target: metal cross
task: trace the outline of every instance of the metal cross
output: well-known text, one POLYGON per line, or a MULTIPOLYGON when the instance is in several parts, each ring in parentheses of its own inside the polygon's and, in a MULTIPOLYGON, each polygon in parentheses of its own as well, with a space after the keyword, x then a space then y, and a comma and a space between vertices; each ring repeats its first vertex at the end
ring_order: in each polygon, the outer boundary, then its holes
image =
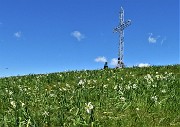
POLYGON ((121 33, 119 35, 119 44, 118 59, 117 68, 123 68, 124 66, 123 58, 124 54, 124 29, 127 27, 131 24, 131 20, 124 21, 124 11, 122 7, 121 7, 119 19, 120 19, 120 23, 119 23, 118 27, 115 28, 114 31, 115 32, 121 33))

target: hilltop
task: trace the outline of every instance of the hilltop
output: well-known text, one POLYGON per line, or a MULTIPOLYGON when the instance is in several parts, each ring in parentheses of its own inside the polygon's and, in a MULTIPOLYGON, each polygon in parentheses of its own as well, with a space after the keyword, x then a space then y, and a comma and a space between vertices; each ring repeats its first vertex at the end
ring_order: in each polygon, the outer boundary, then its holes
POLYGON ((0 126, 43 126, 54 127, 58 126, 69 127, 109 126, 111 127, 150 126, 180 126, 180 85, 179 81, 180 77, 180 65, 173 65, 171 66, 157 66, 141 68, 137 67, 131 68, 116 69, 96 70, 74 71, 46 74, 19 76, 3 78, 0 79, 0 126))

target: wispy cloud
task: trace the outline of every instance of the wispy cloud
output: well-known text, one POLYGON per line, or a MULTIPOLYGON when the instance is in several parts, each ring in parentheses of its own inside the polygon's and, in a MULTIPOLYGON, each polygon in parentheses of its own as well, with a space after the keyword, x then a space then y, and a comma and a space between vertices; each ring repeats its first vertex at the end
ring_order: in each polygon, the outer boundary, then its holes
POLYGON ((161 46, 164 42, 165 40, 166 42, 167 37, 165 35, 163 38, 159 35, 157 36, 153 36, 153 33, 149 33, 148 42, 151 43, 159 43, 157 42, 161 43, 161 46), (161 41, 160 42, 160 40, 161 40, 161 41))
POLYGON ((165 40, 166 42, 167 37, 166 39, 166 35, 161 41, 161 46, 164 42, 165 40))
POLYGON ((153 37, 153 34, 151 33, 149 33, 149 35, 148 39, 149 43, 156 43, 158 38, 161 36, 153 37))
POLYGON ((147 63, 141 63, 137 65, 139 66, 137 67, 149 67, 151 65, 147 63))
POLYGON ((95 62, 104 62, 102 63, 107 62, 107 60, 104 56, 100 57, 97 57, 95 60, 95 62))
POLYGON ((75 37, 78 41, 80 41, 86 37, 80 32, 78 31, 73 31, 71 34, 71 36, 75 37))
POLYGON ((15 37, 19 39, 20 37, 21 39, 22 34, 20 30, 19 32, 15 32, 14 35, 15 37))
POLYGON ((117 58, 113 58, 111 61, 110 65, 115 66, 117 66, 118 63, 118 59, 117 58))

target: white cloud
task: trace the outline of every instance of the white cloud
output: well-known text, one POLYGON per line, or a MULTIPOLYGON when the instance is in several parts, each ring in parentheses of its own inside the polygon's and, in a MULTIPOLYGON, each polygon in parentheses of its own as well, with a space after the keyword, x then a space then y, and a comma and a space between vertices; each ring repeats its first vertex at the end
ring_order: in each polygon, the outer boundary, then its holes
POLYGON ((78 41, 80 41, 86 37, 80 32, 78 31, 73 31, 71 34, 71 36, 75 37, 78 41))
POLYGON ((147 63, 141 63, 137 65, 139 66, 137 67, 149 67, 151 65, 147 63))
POLYGON ((97 57, 95 60, 95 62, 104 62, 102 63, 107 62, 107 60, 104 56, 100 57, 97 57))
POLYGON ((118 59, 114 58, 112 59, 110 64, 114 66, 117 66, 118 63, 118 59))
POLYGON ((14 36, 17 38, 21 38, 22 34, 20 30, 19 32, 14 33, 14 36))
POLYGON ((149 33, 149 35, 148 39, 149 43, 156 43, 158 38, 161 36, 153 37, 153 34, 151 33, 149 33))

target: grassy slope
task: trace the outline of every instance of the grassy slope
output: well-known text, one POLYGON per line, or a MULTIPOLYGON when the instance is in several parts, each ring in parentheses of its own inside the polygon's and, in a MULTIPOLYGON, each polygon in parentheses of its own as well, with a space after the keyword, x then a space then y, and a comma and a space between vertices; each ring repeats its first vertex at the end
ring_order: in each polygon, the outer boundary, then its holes
POLYGON ((180 65, 176 65, 174 66, 151 67, 145 68, 136 68, 114 69, 103 70, 85 71, 75 71, 62 73, 58 73, 39 75, 31 75, 19 77, 0 78, 0 126, 63 126, 67 127, 80 126, 102 126, 100 127, 137 126, 141 127, 144 126, 180 126, 180 85, 179 81, 180 77, 180 65), (89 114, 85 111, 86 103, 92 102, 93 108, 89 114))

